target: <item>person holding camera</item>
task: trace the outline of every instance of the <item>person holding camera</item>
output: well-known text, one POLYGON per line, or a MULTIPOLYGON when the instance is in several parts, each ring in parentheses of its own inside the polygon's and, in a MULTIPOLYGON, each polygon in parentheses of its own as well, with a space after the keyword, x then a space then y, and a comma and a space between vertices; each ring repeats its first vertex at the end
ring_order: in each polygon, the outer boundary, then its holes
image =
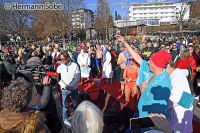
MULTIPOLYGON (((17 77, 17 79, 13 81, 10 85, 5 88, 2 95, 2 106, 3 110, 1 110, 0 115, 0 132, 13 132, 18 133, 16 132, 24 133, 28 133, 26 132, 33 133, 50 133, 50 132, 45 123, 45 118, 43 114, 39 111, 35 111, 34 109, 30 108, 30 105, 33 104, 33 98, 35 98, 33 90, 33 86, 31 82, 29 82, 26 78, 22 77, 17 77)), ((43 81, 43 83, 47 84, 49 83, 46 77, 43 81)))
POLYGON ((25 68, 25 70, 19 70, 22 72, 26 74, 35 85, 36 90, 36 94, 40 96, 40 98, 38 98, 40 103, 39 105, 33 105, 32 108, 46 112, 47 116, 48 124, 49 125, 52 132, 55 131, 60 128, 62 122, 62 118, 60 112, 61 105, 60 100, 60 96, 56 91, 55 86, 59 80, 57 81, 53 75, 50 75, 55 72, 46 71, 50 69, 51 68, 47 65, 48 66, 43 65, 40 55, 37 51, 32 51, 32 56, 27 62, 25 68), (41 82, 42 77, 48 81, 50 82, 48 84, 44 84, 42 80, 41 82), (44 75, 47 76, 48 74, 48 77, 44 77, 44 75))
POLYGON ((60 79, 59 84, 61 89, 62 99, 62 114, 63 122, 66 124, 68 124, 68 117, 69 117, 67 113, 68 109, 67 107, 69 107, 68 104, 68 102, 66 102, 67 97, 71 94, 73 106, 74 110, 77 107, 78 103, 78 83, 80 80, 80 70, 78 64, 75 63, 71 61, 71 59, 68 53, 64 53, 60 56, 62 64, 59 65, 56 72, 61 74, 61 81, 60 79))

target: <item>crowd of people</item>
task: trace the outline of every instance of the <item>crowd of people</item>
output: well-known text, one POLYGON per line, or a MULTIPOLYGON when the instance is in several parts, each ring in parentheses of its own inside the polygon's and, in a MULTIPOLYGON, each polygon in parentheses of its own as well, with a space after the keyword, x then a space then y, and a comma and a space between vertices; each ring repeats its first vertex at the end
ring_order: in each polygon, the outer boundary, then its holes
MULTIPOLYGON (((90 41, 78 44, 72 49, 62 44, 56 43, 51 43, 39 45, 35 44, 29 44, 13 46, 1 45, 0 48, 1 57, 0 64, 0 96, 1 100, 0 105, 0 132, 33 133, 63 132, 82 133, 99 133, 103 132, 104 123, 103 118, 104 110, 100 110, 100 108, 91 101, 80 99, 80 91, 78 87, 80 84, 85 87, 98 80, 102 76, 102 82, 108 84, 112 84, 114 80, 121 83, 121 95, 116 99, 124 98, 127 106, 132 99, 137 106, 139 117, 150 117, 154 124, 155 128, 146 127, 136 131, 143 132, 157 131, 171 133, 171 132, 192 133, 193 107, 193 102, 192 98, 199 96, 200 92, 199 68, 200 54, 200 48, 193 39, 188 40, 176 38, 176 40, 157 42, 150 38, 140 44, 138 40, 128 41, 120 35, 116 35, 114 41, 110 43, 95 41, 90 41), (160 123, 166 123, 161 126, 160 123)), ((200 101, 196 104, 200 107, 200 101)))

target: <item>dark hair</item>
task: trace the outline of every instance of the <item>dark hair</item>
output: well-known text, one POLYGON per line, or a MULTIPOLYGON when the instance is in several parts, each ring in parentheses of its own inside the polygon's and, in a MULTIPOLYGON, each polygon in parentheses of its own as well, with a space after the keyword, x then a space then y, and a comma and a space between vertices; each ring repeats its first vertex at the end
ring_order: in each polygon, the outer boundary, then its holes
POLYGON ((151 39, 149 39, 145 42, 148 43, 152 43, 151 39))
POLYGON ((171 44, 169 43, 167 43, 166 42, 165 47, 167 46, 171 46, 171 44))
POLYGON ((39 57, 39 53, 37 51, 33 51, 32 53, 32 57, 39 57))
POLYGON ((16 80, 12 81, 10 85, 3 90, 2 103, 2 107, 4 108, 8 108, 13 109, 17 111, 21 111, 24 107, 26 107, 31 99, 32 93, 32 84, 26 80, 22 77, 18 77, 16 80))
POLYGON ((66 58, 64 59, 68 59, 69 58, 70 60, 70 54, 69 56, 68 51, 65 51, 61 54, 66 58))

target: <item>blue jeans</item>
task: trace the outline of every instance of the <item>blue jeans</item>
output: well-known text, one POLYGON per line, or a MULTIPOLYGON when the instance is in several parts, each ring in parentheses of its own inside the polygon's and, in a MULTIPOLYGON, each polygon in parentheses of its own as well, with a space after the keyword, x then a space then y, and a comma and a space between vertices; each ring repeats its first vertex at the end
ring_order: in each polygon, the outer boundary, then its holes
POLYGON ((71 94, 72 99, 73 109, 74 111, 77 106, 78 102, 78 89, 74 89, 76 90, 70 90, 72 91, 67 90, 63 90, 61 91, 62 97, 62 115, 63 121, 69 117, 67 113, 69 105, 68 106, 68 102, 66 102, 66 101, 69 95, 70 96, 71 94))

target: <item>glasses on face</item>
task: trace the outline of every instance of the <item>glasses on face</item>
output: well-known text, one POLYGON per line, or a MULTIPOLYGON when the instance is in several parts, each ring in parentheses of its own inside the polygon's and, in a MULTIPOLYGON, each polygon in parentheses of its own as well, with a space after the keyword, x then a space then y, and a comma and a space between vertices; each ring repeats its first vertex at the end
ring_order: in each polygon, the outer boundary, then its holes
POLYGON ((166 50, 171 49, 169 47, 165 47, 166 50))

